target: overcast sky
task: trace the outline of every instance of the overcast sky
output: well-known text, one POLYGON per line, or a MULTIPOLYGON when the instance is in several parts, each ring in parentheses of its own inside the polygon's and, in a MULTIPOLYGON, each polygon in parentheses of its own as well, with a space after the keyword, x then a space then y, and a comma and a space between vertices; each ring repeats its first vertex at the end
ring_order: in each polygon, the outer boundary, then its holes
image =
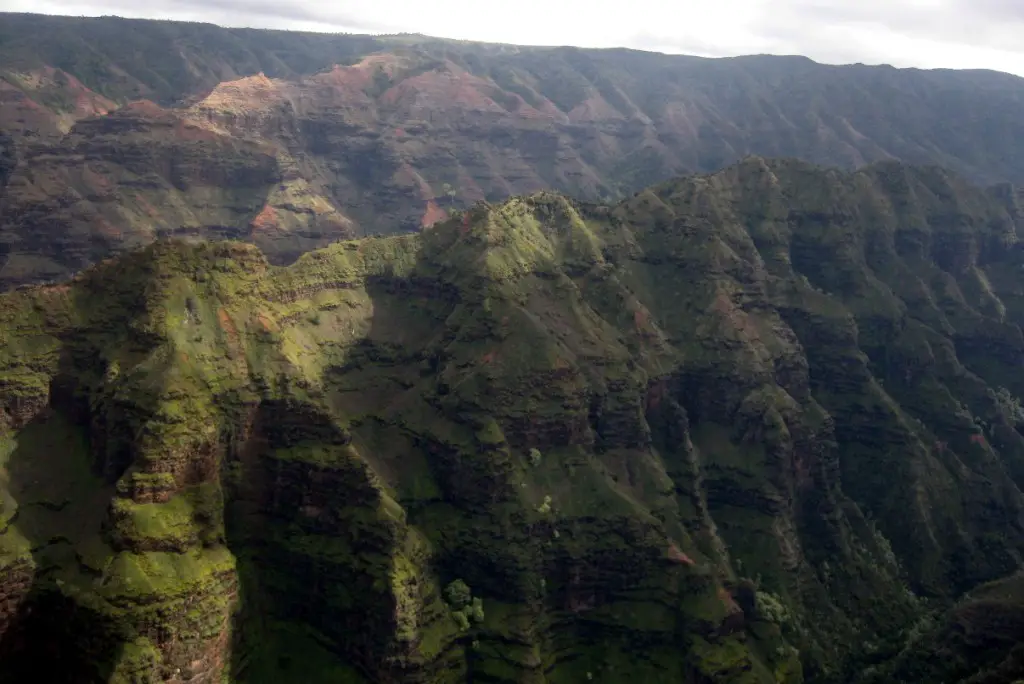
POLYGON ((862 62, 924 67, 989 68, 1024 75, 1024 0, 615 0, 261 0, 0 0, 0 9, 74 15, 115 15, 205 21, 223 25, 369 33, 417 32, 437 36, 507 43, 599 47, 622 46, 666 52, 719 56, 759 53, 802 54, 822 62, 839 63, 862 62))

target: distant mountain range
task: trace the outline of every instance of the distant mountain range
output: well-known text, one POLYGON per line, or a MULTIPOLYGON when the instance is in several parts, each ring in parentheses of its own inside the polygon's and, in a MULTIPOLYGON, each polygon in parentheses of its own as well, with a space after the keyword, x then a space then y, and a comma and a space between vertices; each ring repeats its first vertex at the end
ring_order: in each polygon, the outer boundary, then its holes
POLYGON ((825 66, 800 57, 696 58, 616 49, 532 48, 441 40, 416 35, 381 37, 231 29, 194 23, 4 14, 0 23, 0 287, 63 277, 97 260, 164 235, 239 238, 257 243, 273 261, 282 262, 341 237, 414 231, 473 203, 551 188, 585 200, 616 200, 676 174, 716 170, 748 155, 794 157, 847 169, 886 159, 941 165, 981 185, 1024 181, 1024 79, 987 71, 929 71, 860 66, 825 66))

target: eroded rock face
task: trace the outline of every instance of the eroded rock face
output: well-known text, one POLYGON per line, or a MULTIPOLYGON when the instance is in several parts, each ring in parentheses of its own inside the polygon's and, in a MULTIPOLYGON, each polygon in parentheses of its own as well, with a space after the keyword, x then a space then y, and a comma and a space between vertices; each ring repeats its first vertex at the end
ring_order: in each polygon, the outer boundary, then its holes
MULTIPOLYGON (((551 188, 588 201, 613 201, 682 172, 713 171, 750 154, 791 157, 850 168, 885 159, 939 163, 980 183, 1024 181, 1024 154, 1014 148, 1024 137, 1024 81, 1007 75, 825 66, 800 58, 757 57, 715 60, 632 52, 495 46, 406 37, 400 39, 236 30, 180 23, 6 15, 0 55, 0 131, 0 203, 0 287, 66 277, 97 260, 167 235, 254 241, 275 263, 288 263, 306 251, 349 236, 413 232, 446 218, 449 210, 551 188)), ((943 247, 954 261, 961 253, 955 240, 943 247)))
MULTIPOLYGON (((552 682, 593 680, 835 682, 897 653, 929 604, 948 607, 962 591, 1011 573, 1020 565, 1024 512, 1020 394, 1024 393, 1016 194, 981 191, 943 172, 887 162, 853 174, 753 158, 714 175, 679 179, 612 207, 583 204, 549 193, 474 208, 418 235, 340 242, 278 270, 249 244, 165 241, 88 269, 66 286, 24 289, 0 297, 0 404, 5 410, 3 501, 0 566, 0 660, 19 673, 39 659, 43 632, 58 679, 211 682, 226 674, 244 682, 254 671, 311 682, 315 676, 384 682, 552 682)), ((980 625, 979 611, 967 604, 957 615, 980 625)), ((901 655, 890 671, 915 666, 901 655)))

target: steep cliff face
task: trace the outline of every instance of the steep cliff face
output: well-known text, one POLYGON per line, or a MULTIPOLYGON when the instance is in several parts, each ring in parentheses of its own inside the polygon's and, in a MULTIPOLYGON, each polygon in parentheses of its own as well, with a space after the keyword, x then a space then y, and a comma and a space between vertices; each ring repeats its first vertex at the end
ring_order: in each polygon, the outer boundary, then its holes
POLYGON ((240 138, 187 119, 147 101, 128 105, 106 117, 83 120, 54 147, 43 145, 28 148, 10 177, 0 207, 20 227, 6 234, 4 276, 7 284, 43 277, 52 279, 80 269, 117 251, 149 243, 158 237, 245 238, 282 259, 292 259, 316 245, 352 235, 352 224, 302 178, 295 160, 273 144, 240 138))
POLYGON ((225 234, 255 242, 274 263, 289 262, 302 252, 346 236, 414 231, 474 202, 551 189, 590 201, 613 201, 683 171, 714 171, 749 154, 793 157, 850 168, 886 158, 943 165, 981 183, 1024 181, 1017 141, 1024 139, 1024 80, 1003 74, 819 65, 803 58, 751 57, 718 60, 614 50, 527 48, 445 41, 419 36, 366 37, 238 30, 184 23, 5 15, 0 32, 0 127, 12 140, 0 146, 0 287, 66 276, 100 257, 147 242, 157 233, 219 237, 225 234))
POLYGON ((654 682, 833 682, 902 667, 923 619, 975 586, 1019 569, 1022 540, 1021 333, 1016 195, 1006 190, 980 191, 937 169, 884 164, 853 174, 754 158, 721 172, 653 187, 614 207, 583 204, 550 193, 476 206, 418 235, 341 242, 275 268, 250 244, 165 241, 89 269, 66 285, 24 289, 0 297, 0 424, 4 428, 3 525, 0 541, 0 656, 4 671, 63 681, 238 681, 521 682, 621 681, 624 675, 654 682))

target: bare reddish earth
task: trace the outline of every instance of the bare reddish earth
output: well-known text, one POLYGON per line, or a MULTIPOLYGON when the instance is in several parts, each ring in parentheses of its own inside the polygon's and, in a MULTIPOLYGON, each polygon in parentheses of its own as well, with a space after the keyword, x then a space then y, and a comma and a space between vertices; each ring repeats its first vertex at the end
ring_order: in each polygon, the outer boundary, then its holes
MULTIPOLYGON (((744 60, 726 63, 636 54, 426 43, 391 45, 386 52, 344 56, 355 63, 316 66, 317 72, 276 78, 263 71, 212 83, 210 74, 244 73, 242 66, 216 63, 195 89, 156 101, 136 98, 161 90, 130 75, 132 65, 109 64, 111 81, 132 83, 123 107, 88 89, 77 77, 49 67, 34 69, 20 86, 0 79, 0 130, 15 135, 19 166, 4 161, 5 149, 0 148, 0 180, 10 176, 0 196, 0 239, 19 268, 0 265, 0 288, 22 281, 33 264, 48 264, 38 278, 61 277, 95 258, 92 235, 107 234, 104 249, 115 250, 165 233, 252 239, 279 263, 343 236, 419 230, 447 216, 446 185, 455 189, 455 208, 551 188, 590 201, 614 199, 683 171, 715 169, 745 155, 793 156, 847 166, 881 158, 934 156, 935 143, 925 119, 940 108, 931 105, 907 122, 899 118, 914 107, 883 102, 856 100, 865 94, 857 70, 833 71, 808 63, 744 60), (75 167, 85 156, 102 167, 102 187, 61 167, 75 167), (799 99, 813 91, 828 113, 799 99), (833 97, 839 78, 852 86, 833 97), (117 227, 124 238, 115 238, 103 221, 117 227), (884 120, 886 130, 871 133, 884 120)), ((1012 129, 1004 120, 976 128, 1013 107, 979 106, 975 97, 961 121, 980 140, 986 131, 1012 129)), ((880 80, 918 78, 873 71, 880 80)), ((992 153, 973 145, 979 158, 992 153)))
POLYGON ((278 221, 277 214, 273 207, 269 205, 265 205, 258 215, 252 220, 251 225, 254 230, 263 231, 273 230, 278 227, 278 221))
POLYGON ((442 209, 438 205, 433 199, 427 201, 426 206, 426 210, 421 219, 421 225, 424 229, 434 224, 447 218, 448 214, 442 209))
POLYGON ((128 114, 140 117, 151 117, 155 119, 164 119, 170 116, 168 112, 151 100, 142 99, 127 103, 122 110, 122 114, 128 114))
POLYGON ((59 135, 67 130, 75 121, 92 116, 103 116, 116 109, 117 104, 84 86, 77 78, 61 70, 47 66, 39 69, 4 77, 0 74, 0 129, 10 133, 25 134, 59 135))

